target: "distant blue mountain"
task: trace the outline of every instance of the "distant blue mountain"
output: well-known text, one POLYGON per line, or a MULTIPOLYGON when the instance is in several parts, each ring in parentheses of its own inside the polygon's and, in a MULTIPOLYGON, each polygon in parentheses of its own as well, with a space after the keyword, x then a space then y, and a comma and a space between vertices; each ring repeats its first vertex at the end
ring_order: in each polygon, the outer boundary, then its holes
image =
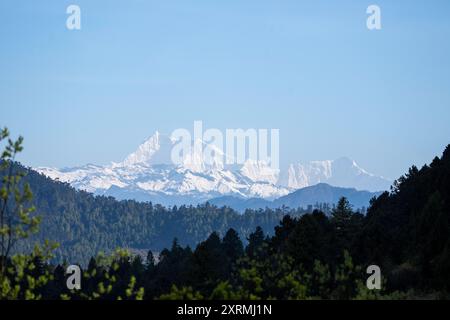
POLYGON ((360 191, 353 188, 348 188, 336 187, 323 183, 312 186, 303 188, 287 195, 271 201, 258 198, 241 198, 230 196, 215 198, 208 201, 210 203, 219 207, 227 206, 241 212, 250 209, 278 208, 284 206, 292 208, 302 207, 306 209, 310 205, 314 205, 317 203, 323 203, 336 204, 341 197, 346 197, 355 209, 364 207, 368 207, 371 199, 379 196, 381 192, 360 191))

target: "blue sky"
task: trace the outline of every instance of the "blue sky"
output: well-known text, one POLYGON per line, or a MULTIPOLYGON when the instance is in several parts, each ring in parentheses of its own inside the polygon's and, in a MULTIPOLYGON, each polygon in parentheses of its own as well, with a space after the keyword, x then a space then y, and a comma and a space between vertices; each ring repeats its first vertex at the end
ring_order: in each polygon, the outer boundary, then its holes
POLYGON ((206 128, 280 128, 281 163, 310 160, 333 159, 344 155, 353 158, 366 170, 395 179, 413 164, 422 165, 441 153, 450 140, 450 1, 422 1, 306 1, 226 0, 103 1, 1 0, 0 7, 0 126, 8 126, 13 133, 25 136, 25 150, 20 160, 28 165, 65 167, 90 163, 106 164, 111 161, 120 161, 156 130, 168 133, 177 128, 192 128, 194 120, 202 120, 206 128), (82 31, 66 30, 66 8, 70 3, 81 6, 82 31), (382 31, 369 31, 366 27, 366 9, 371 3, 381 6, 382 31))

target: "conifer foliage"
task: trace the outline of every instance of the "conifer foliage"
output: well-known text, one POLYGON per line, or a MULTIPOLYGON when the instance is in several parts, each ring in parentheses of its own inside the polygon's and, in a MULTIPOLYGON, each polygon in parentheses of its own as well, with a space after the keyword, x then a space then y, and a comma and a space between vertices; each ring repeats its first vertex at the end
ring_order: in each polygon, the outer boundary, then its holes
POLYGON ((413 167, 395 182, 391 190, 372 200, 366 216, 353 209, 344 197, 328 215, 318 210, 311 212, 294 209, 248 211, 242 216, 227 208, 217 208, 212 205, 166 208, 148 203, 140 203, 93 196, 85 192, 77 191, 62 183, 52 181, 15 163, 15 155, 22 150, 22 139, 13 142, 5 128, 0 134, 0 142, 6 143, 0 162, 0 245, 0 299, 102 299, 106 300, 179 299, 384 299, 449 298, 450 280, 450 145, 442 155, 420 169, 413 167), (66 284, 67 259, 81 258, 69 263, 80 265, 82 271, 81 290, 69 290, 66 284), (377 265, 382 273, 382 290, 369 290, 366 285, 367 267, 377 265), (70 255, 47 239, 62 240, 61 247, 75 251, 70 255), (38 215, 42 216, 41 231, 35 235, 41 220, 38 215), (105 250, 108 254, 85 254, 105 250), (149 245, 159 252, 148 250, 149 245), (166 246, 170 236, 172 245, 166 246), (35 194, 33 199, 30 184, 35 194))

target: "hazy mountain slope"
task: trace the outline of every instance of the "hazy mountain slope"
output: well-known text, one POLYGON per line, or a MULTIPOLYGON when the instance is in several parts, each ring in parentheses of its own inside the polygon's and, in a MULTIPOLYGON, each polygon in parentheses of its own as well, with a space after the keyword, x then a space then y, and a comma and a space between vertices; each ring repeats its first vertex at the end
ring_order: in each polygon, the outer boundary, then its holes
POLYGON ((294 208, 302 207, 305 209, 310 205, 314 205, 317 203, 326 203, 331 205, 337 203, 341 197, 346 197, 356 210, 365 206, 367 208, 371 199, 380 195, 382 192, 377 192, 359 191, 353 188, 343 188, 331 186, 325 183, 321 183, 316 185, 300 189, 290 194, 271 201, 255 198, 248 199, 233 197, 221 197, 209 200, 209 203, 219 206, 227 206, 241 212, 245 211, 245 209, 275 208, 279 208, 283 206, 294 208))
MULTIPOLYGON (((175 208, 166 208, 157 204, 137 202, 132 200, 118 201, 112 197, 96 196, 87 192, 77 190, 65 183, 55 181, 30 169, 18 165, 17 169, 26 173, 24 181, 29 183, 34 194, 33 203, 37 209, 35 214, 43 217, 39 233, 33 236, 28 240, 20 243, 19 251, 30 250, 36 240, 43 241, 47 239, 58 242, 61 246, 55 251, 58 261, 66 258, 68 262, 87 262, 90 257, 100 252, 110 251, 119 247, 137 250, 152 250, 156 252, 171 246, 173 239, 177 238, 180 244, 194 246, 201 241, 205 240, 214 230, 223 235, 230 228, 235 229, 244 240, 259 225, 268 233, 272 233, 274 228, 282 218, 283 213, 270 211, 262 213, 250 213, 242 215, 228 208, 217 208, 211 205, 191 206, 179 206, 175 208)), ((293 212, 294 217, 302 212, 293 212)))
POLYGON ((317 203, 323 203, 336 204, 341 197, 346 197, 355 208, 368 207, 370 200, 375 197, 379 196, 382 192, 377 192, 359 191, 354 188, 347 188, 335 187, 325 183, 321 183, 314 186, 303 188, 283 197, 276 199, 273 203, 275 207, 281 207, 282 205, 294 208, 302 206, 303 207, 317 203))

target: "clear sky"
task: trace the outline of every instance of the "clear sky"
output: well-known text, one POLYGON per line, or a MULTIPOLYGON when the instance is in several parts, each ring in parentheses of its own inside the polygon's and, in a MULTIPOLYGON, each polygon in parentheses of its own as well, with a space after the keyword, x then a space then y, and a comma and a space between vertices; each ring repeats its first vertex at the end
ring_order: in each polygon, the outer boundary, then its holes
POLYGON ((156 130, 168 133, 177 128, 192 128, 194 120, 202 120, 206 128, 280 128, 281 163, 310 160, 334 159, 344 155, 353 158, 366 170, 391 178, 397 178, 412 164, 422 165, 441 153, 450 140, 450 0, 345 1, 229 0, 223 1, 201 0, 118 0, 114 1, 70 0, 0 0, 0 126, 8 126, 14 135, 25 136, 25 150, 20 160, 28 165, 65 167, 90 163, 104 164, 121 160, 156 130), (373 3, 381 7, 382 31, 369 31, 366 27, 366 8, 373 3), (66 7, 74 3, 81 7, 81 31, 66 30, 66 7))

